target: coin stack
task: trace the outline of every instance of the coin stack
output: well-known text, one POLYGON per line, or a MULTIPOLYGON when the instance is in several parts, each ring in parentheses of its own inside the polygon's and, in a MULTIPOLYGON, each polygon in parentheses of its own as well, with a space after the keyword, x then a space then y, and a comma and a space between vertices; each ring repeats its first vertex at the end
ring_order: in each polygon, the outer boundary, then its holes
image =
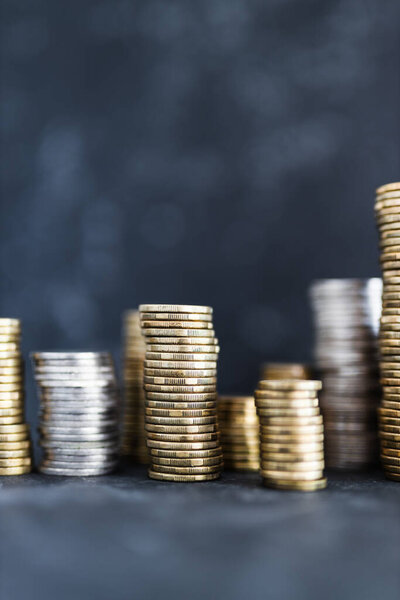
POLYGON ((380 279, 374 278, 365 280, 351 279, 340 279, 322 280, 314 282, 310 291, 316 331, 315 357, 320 376, 323 382, 323 391, 321 395, 321 408, 324 419, 326 462, 328 468, 356 470, 366 468, 377 462, 378 454, 377 419, 377 408, 380 396, 378 349, 378 338, 382 283, 380 279))
POLYGON ((44 456, 39 468, 41 472, 49 475, 78 476, 102 475, 113 471, 117 464, 118 446, 118 392, 113 361, 110 354, 106 352, 37 352, 32 355, 40 399, 40 443, 43 449, 44 456))
POLYGON ((264 363, 261 368, 261 373, 260 380, 271 379, 275 380, 278 379, 311 379, 311 374, 310 369, 307 365, 298 363, 264 363))
POLYGON ((318 391, 322 386, 321 381, 307 380, 265 380, 259 382, 255 395, 255 400, 260 423, 261 449, 261 473, 265 485, 273 488, 285 490, 315 491, 326 487, 326 479, 323 474, 324 467, 323 422, 318 403, 318 391))
POLYGON ((0 475, 18 475, 29 473, 32 467, 31 446, 29 427, 24 421, 24 366, 20 348, 21 326, 19 319, 0 318, 0 475))
POLYGON ((221 444, 225 468, 235 470, 258 471, 260 467, 259 436, 259 420, 257 414, 253 396, 219 396, 217 405, 218 421, 221 437, 221 444))
POLYGON ((213 328, 211 308, 203 306, 173 305, 152 305, 140 305, 141 327, 146 340, 146 355, 144 375, 144 384, 146 399, 145 426, 151 464, 149 474, 150 478, 168 481, 204 481, 218 478, 223 465, 217 422, 216 399, 218 344, 213 328))
POLYGON ((121 453, 131 458, 136 463, 148 464, 149 460, 145 437, 144 422, 144 393, 143 384, 145 349, 145 342, 141 332, 139 310, 131 310, 124 313, 123 324, 124 350, 123 355, 124 405, 123 409, 121 453))
POLYGON ((386 477, 393 480, 400 481, 400 182, 385 185, 377 189, 375 211, 380 237, 380 254, 383 282, 383 301, 380 336, 380 369, 382 389, 382 399, 379 411, 379 430, 381 461, 386 477))

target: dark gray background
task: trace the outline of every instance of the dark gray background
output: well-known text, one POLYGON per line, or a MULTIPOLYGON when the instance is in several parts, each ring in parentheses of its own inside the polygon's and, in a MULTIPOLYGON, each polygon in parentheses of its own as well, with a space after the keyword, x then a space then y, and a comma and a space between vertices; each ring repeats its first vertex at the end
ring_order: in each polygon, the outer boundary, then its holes
MULTIPOLYGON (((306 288, 314 277, 379 275, 377 241, 373 217, 374 187, 399 178, 400 88, 399 27, 400 5, 396 0, 318 0, 86 1, 2 0, 1 53, 1 217, 0 221, 1 315, 23 318, 25 349, 108 348, 118 353, 122 311, 141 302, 172 302, 210 304, 215 308, 215 326, 221 345, 220 387, 222 391, 252 391, 261 360, 310 359, 312 335, 306 288)), ((34 398, 29 394, 30 416, 36 411, 34 398)))

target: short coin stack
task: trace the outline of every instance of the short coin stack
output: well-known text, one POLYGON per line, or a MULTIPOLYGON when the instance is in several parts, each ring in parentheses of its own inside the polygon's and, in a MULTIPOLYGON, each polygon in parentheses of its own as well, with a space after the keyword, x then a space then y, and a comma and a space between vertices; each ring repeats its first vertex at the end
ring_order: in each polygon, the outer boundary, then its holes
POLYGON ((378 188, 376 197, 375 210, 380 237, 380 255, 383 283, 383 302, 380 335, 380 370, 383 395, 379 412, 379 429, 381 460, 386 476, 393 480, 400 481, 400 182, 388 184, 378 188))
POLYGON ((259 435, 259 420, 256 411, 254 397, 250 396, 218 396, 218 421, 221 437, 221 443, 223 454, 225 468, 235 470, 241 470, 258 471, 260 467, 260 455, 259 448, 260 444, 259 435))
POLYGON ((307 365, 299 363, 264 363, 261 368, 261 373, 260 380, 271 379, 275 380, 278 379, 310 379, 311 375, 310 369, 307 365))
POLYGON ((326 463, 330 468, 349 470, 365 469, 378 461, 377 411, 380 395, 378 352, 378 338, 382 282, 377 278, 363 280, 355 279, 340 279, 322 280, 314 282, 310 291, 316 331, 315 355, 316 365, 323 383, 323 391, 321 395, 321 408, 324 419, 326 463))
POLYGON ((144 383, 146 397, 145 426, 151 464, 149 474, 150 478, 168 481, 201 481, 217 479, 223 466, 217 422, 216 397, 218 342, 214 333, 212 321, 212 309, 204 306, 172 305, 152 305, 140 305, 141 326, 146 340, 146 353, 144 383))
POLYGON ((307 380, 265 380, 259 382, 255 395, 255 400, 260 423, 261 449, 261 473, 265 485, 278 489, 290 490, 313 491, 326 487, 326 479, 323 474, 324 466, 323 423, 318 404, 318 391, 322 386, 321 381, 307 380))
POLYGON ((134 462, 148 464, 149 460, 146 444, 144 425, 144 395, 143 382, 145 351, 145 342, 141 332, 139 310, 131 310, 124 313, 123 326, 123 335, 124 339, 123 358, 124 404, 123 410, 121 454, 131 457, 134 462))
POLYGON ((19 319, 0 318, 0 475, 19 475, 31 472, 31 445, 28 426, 24 421, 24 367, 20 347, 21 327, 19 319))
POLYGON ((44 456, 39 468, 41 472, 51 475, 76 476, 102 475, 111 472, 116 467, 118 451, 118 394, 113 361, 110 354, 106 352, 37 352, 32 355, 37 383, 40 396, 40 443, 43 449, 44 456))

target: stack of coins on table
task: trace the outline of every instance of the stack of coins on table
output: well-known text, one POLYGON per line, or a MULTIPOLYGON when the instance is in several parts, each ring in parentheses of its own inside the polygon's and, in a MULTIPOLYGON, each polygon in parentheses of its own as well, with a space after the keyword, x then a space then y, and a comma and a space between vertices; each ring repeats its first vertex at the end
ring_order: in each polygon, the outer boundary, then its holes
POLYGON ((102 475, 113 471, 117 465, 118 449, 118 390, 112 356, 106 352, 37 352, 32 355, 34 365, 35 375, 40 397, 40 442, 44 456, 39 468, 41 472, 49 475, 78 476, 102 475))
POLYGON ((212 308, 203 306, 173 305, 151 305, 140 305, 141 327, 146 340, 146 353, 144 383, 146 399, 145 426, 150 458, 149 476, 154 479, 169 481, 205 481, 219 478, 223 464, 217 423, 216 402, 217 362, 219 349, 212 322, 212 308))
POLYGON ((260 420, 261 452, 261 473, 265 485, 273 488, 287 490, 313 491, 326 487, 326 479, 323 474, 324 468, 323 420, 319 410, 318 393, 322 386, 321 381, 309 380, 265 380, 259 382, 255 395, 257 411, 260 420))
POLYGON ((124 340, 123 357, 124 404, 122 422, 122 433, 121 454, 131 457, 134 462, 148 464, 149 460, 146 444, 144 425, 144 395, 143 382, 145 351, 145 342, 141 332, 139 310, 131 310, 124 313, 123 326, 123 336, 124 340))
POLYGON ((277 379, 311 379, 311 373, 310 369, 307 365, 299 363, 266 363, 262 365, 260 378, 261 380, 270 379, 276 380, 277 379))
POLYGON ((31 472, 31 445, 28 425, 24 421, 24 366, 20 348, 21 326, 19 319, 5 318, 0 318, 0 475, 19 475, 31 472))
POLYGON ((377 189, 375 211, 380 237, 380 254, 383 282, 383 301, 380 336, 380 365, 382 389, 383 396, 379 410, 379 429, 381 460, 386 476, 390 479, 400 481, 400 182, 385 185, 377 189))
POLYGON ((338 469, 358 470, 367 468, 378 461, 377 408, 380 397, 378 350, 378 339, 382 283, 379 278, 362 280, 356 279, 340 279, 322 280, 314 282, 310 291, 316 331, 315 358, 323 384, 323 391, 321 395, 321 408, 324 419, 326 461, 327 467, 338 469))
POLYGON ((259 436, 259 420, 257 414, 253 396, 219 396, 217 405, 218 413, 218 421, 221 438, 221 444, 225 468, 235 470, 258 471, 260 467, 259 436))

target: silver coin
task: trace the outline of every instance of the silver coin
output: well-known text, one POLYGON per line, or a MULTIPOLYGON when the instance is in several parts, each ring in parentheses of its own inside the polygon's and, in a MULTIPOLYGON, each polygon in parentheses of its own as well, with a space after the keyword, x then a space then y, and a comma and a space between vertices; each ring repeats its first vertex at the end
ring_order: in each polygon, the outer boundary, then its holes
POLYGON ((47 467, 66 469, 84 469, 88 468, 92 469, 101 468, 115 468, 118 463, 118 459, 103 459, 87 461, 88 462, 81 461, 77 461, 72 458, 72 460, 69 459, 65 460, 56 459, 54 460, 47 457, 42 460, 42 466, 47 467))
POLYGON ((112 450, 108 449, 101 451, 98 449, 77 450, 69 449, 68 451, 62 450, 56 450, 46 449, 46 459, 52 460, 84 462, 94 462, 104 460, 118 460, 118 454, 112 450))
POLYGON ((98 406, 80 407, 75 409, 68 406, 54 407, 53 405, 45 404, 41 405, 40 416, 45 419, 50 418, 63 418, 67 415, 73 417, 90 418, 92 415, 95 419, 99 417, 106 418, 117 418, 119 411, 113 406, 109 408, 102 405, 98 406))
POLYGON ((65 476, 74 476, 79 477, 94 476, 98 476, 105 475, 113 471, 115 468, 103 467, 92 468, 72 469, 62 469, 54 467, 50 467, 42 465, 39 465, 39 471, 44 474, 52 475, 65 476))
POLYGON ((50 439, 41 437, 40 443, 43 448, 55 450, 64 450, 62 451, 72 450, 89 451, 101 449, 101 450, 108 449, 114 451, 118 446, 118 441, 116 438, 110 439, 105 439, 94 441, 90 440, 78 441, 50 439))
POLYGON ((71 442, 103 442, 107 441, 112 442, 116 440, 117 436, 113 432, 107 433, 94 433, 90 434, 86 433, 80 433, 82 434, 72 432, 67 434, 56 431, 46 431, 42 429, 40 438, 41 442, 48 440, 48 441, 71 442))
POLYGON ((84 428, 93 428, 98 430, 101 429, 108 430, 112 428, 116 429, 118 426, 118 419, 112 419, 92 418, 81 418, 83 417, 73 418, 67 416, 64 418, 44 418, 40 416, 39 424, 42 428, 51 429, 51 430, 56 429, 65 430, 66 427, 76 430, 84 428))

